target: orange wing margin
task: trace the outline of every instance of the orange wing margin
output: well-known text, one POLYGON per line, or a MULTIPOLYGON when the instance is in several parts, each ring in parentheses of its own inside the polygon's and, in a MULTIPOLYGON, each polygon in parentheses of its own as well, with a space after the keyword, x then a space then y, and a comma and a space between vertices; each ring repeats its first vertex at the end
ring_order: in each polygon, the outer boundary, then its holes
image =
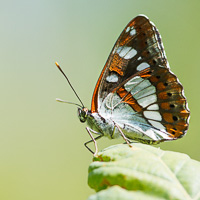
POLYGON ((97 82, 94 90, 92 100, 91 107, 91 111, 92 113, 97 112, 98 112, 98 92, 101 80, 106 68, 107 68, 107 63, 106 63, 103 69, 97 82))

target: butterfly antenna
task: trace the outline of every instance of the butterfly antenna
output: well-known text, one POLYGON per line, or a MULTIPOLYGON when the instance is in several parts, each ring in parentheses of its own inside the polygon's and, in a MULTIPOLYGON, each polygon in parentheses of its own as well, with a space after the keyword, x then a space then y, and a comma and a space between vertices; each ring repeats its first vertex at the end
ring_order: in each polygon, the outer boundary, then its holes
POLYGON ((56 101, 63 103, 65 103, 75 105, 81 108, 82 108, 82 106, 78 104, 71 102, 66 101, 58 98, 56 98, 56 101))
MULTIPOLYGON (((71 88, 80 102, 82 106, 83 107, 84 107, 84 105, 81 100, 80 98, 71 84, 68 78, 61 68, 59 64, 56 62, 55 63, 56 65, 61 72, 64 76, 69 84, 71 88)), ((68 103, 72 104, 77 105, 80 107, 82 107, 79 105, 74 103, 68 102, 58 99, 56 99, 57 101, 62 102, 68 103)))

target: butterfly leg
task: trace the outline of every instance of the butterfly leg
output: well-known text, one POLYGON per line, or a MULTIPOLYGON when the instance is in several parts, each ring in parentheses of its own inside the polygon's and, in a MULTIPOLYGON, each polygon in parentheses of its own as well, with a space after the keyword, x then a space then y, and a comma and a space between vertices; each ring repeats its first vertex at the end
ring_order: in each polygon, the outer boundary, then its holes
POLYGON ((130 140, 126 137, 120 127, 115 123, 114 122, 115 126, 116 127, 117 127, 121 135, 125 141, 129 146, 130 147, 132 147, 131 143, 130 145, 130 140))
POLYGON ((88 127, 86 127, 86 129, 92 139, 84 143, 85 147, 93 154, 95 155, 93 156, 96 156, 98 152, 98 149, 96 140, 102 137, 104 135, 100 135, 95 138, 93 136, 91 132, 93 132, 97 134, 98 133, 94 131, 88 127), (95 152, 92 151, 87 145, 92 142, 93 142, 94 142, 95 148, 95 152))

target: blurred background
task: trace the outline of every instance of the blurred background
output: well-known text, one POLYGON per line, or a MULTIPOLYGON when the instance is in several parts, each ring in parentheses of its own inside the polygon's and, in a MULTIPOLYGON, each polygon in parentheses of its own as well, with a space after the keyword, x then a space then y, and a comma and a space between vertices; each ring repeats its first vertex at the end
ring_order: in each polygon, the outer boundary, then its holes
MULTIPOLYGON (((54 1, 40 0, 31 1, 20 0, 18 1, 2 1, 0 9, 0 22, 1 26, 0 37, 0 56, 1 60, 0 87, 1 96, 0 101, 0 129, 0 200, 7 200, 47 200, 84 199, 95 192, 87 186, 87 175, 88 167, 92 160, 92 154, 82 145, 90 139, 85 129, 86 124, 81 124, 77 117, 77 108, 72 105, 57 103, 54 98, 58 97, 73 102, 78 102, 75 96, 64 78, 55 65, 55 60, 60 64, 86 106, 90 107, 92 95, 98 77, 116 40, 123 29, 130 20, 139 14, 145 14, 155 23, 161 33, 166 52, 172 71, 177 75, 184 87, 191 112, 190 125, 188 134, 180 140, 156 145, 162 149, 186 153, 192 158, 200 161, 200 135, 198 126, 200 109, 199 103, 200 95, 199 83, 200 63, 199 59, 200 29, 200 1, 184 1, 180 0, 172 1, 142 0, 122 1, 118 0, 102 1, 87 0, 83 1, 61 0, 54 1)), ((122 142, 121 140, 110 141, 106 138, 98 141, 100 149, 122 142)))

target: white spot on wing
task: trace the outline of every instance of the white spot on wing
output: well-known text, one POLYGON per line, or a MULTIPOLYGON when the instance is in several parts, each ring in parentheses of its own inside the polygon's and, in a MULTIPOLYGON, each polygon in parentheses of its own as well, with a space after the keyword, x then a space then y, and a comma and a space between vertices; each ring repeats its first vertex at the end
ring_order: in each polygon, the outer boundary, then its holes
POLYGON ((148 96, 156 93, 156 89, 155 86, 151 85, 150 85, 146 87, 147 86, 142 87, 142 85, 143 85, 149 80, 146 80, 144 81, 137 86, 136 85, 137 92, 131 91, 131 93, 134 97, 136 100, 141 99, 148 96))
POLYGON ((139 56, 137 60, 141 60, 142 59, 141 56, 140 57, 139 56))
POLYGON ((164 130, 165 131, 166 130, 164 126, 159 122, 154 121, 152 120, 148 120, 150 124, 156 128, 161 129, 159 130, 164 130))
POLYGON ((137 70, 140 71, 141 71, 149 67, 150 65, 148 63, 144 62, 145 63, 141 63, 141 64, 137 66, 137 70))
POLYGON ((153 95, 150 95, 142 98, 138 100, 138 102, 142 107, 146 107, 151 104, 157 101, 157 97, 154 93, 153 95))
POLYGON ((138 103, 143 106, 148 106, 150 104, 155 102, 157 98, 156 97, 156 96, 152 94, 155 94, 156 90, 155 86, 152 85, 149 80, 145 80, 139 76, 136 76, 127 82, 124 86, 127 91, 130 92, 135 99, 138 100, 138 103))
POLYGON ((117 53, 118 53, 120 57, 124 57, 132 48, 133 47, 129 47, 125 46, 123 47, 124 46, 120 47, 117 49, 117 53))
POLYGON ((126 59, 130 59, 134 57, 137 53, 138 52, 134 49, 133 49, 129 52, 128 53, 124 58, 126 59))
POLYGON ((130 31, 130 35, 132 36, 136 34, 136 30, 134 29, 130 31))
POLYGON ((126 30, 126 32, 129 32, 130 31, 130 27, 129 26, 126 30))
POLYGON ((139 76, 135 76, 135 77, 128 81, 125 85, 126 90, 130 91, 135 84, 139 84, 140 83, 145 84, 141 86, 144 87, 151 85, 152 84, 148 81, 149 80, 145 81, 139 76), (142 83, 143 82, 145 83, 142 83), (126 88, 127 87, 129 88, 126 88))
POLYGON ((159 110, 159 108, 158 104, 154 104, 150 106, 146 109, 149 110, 159 110))
POLYGON ((123 48, 123 46, 121 46, 117 48, 116 51, 118 54, 120 53, 123 48))
POLYGON ((162 118, 159 112, 155 111, 144 111, 143 113, 146 118, 151 119, 158 121, 161 121, 162 119, 162 118))
POLYGON ((131 47, 124 46, 120 46, 117 50, 116 52, 120 55, 119 56, 124 58, 125 59, 130 59, 134 57, 137 53, 137 51, 131 47))
POLYGON ((118 81, 118 76, 115 74, 113 74, 111 75, 107 77, 106 76, 106 81, 113 83, 118 81))

